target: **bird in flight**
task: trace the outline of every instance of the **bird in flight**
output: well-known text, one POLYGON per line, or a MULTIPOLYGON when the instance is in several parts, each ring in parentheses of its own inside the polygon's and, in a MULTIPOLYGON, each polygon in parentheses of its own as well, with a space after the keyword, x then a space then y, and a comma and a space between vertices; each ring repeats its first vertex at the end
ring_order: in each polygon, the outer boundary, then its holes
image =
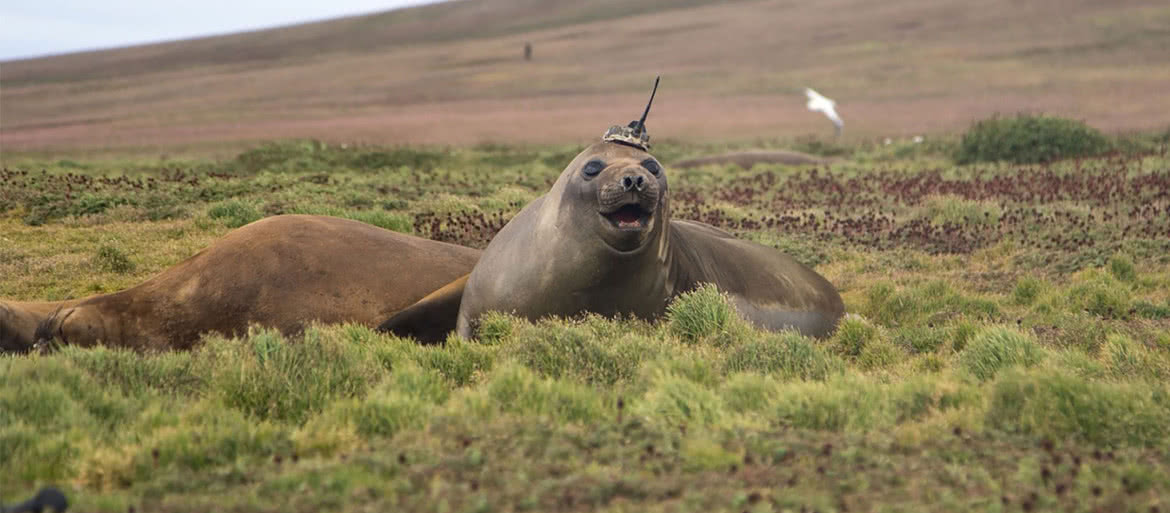
POLYGON ((805 93, 808 98, 807 107, 810 111, 818 112, 822 113, 831 120, 835 127, 837 136, 840 136, 843 130, 843 121, 837 113, 835 109, 835 101, 823 96, 810 88, 805 87, 805 93))

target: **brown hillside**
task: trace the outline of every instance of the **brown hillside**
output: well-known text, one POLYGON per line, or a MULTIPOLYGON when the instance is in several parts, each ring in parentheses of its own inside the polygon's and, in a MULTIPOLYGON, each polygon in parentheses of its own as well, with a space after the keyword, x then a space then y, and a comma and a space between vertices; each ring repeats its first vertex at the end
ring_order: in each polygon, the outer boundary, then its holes
POLYGON ((644 0, 602 1, 469 0, 234 35, 0 63, 0 142, 4 149, 165 146, 290 137, 388 143, 579 142, 598 136, 608 124, 627 121, 638 113, 655 73, 665 77, 650 125, 655 137, 692 138, 770 137, 832 132, 827 120, 804 110, 801 89, 807 85, 838 101, 848 137, 959 130, 972 120, 995 112, 1042 111, 1078 117, 1107 130, 1150 129, 1170 124, 1170 7, 1161 1, 993 0, 902 0, 748 1, 736 2, 644 0), (534 61, 521 59, 525 41, 534 45, 534 61))

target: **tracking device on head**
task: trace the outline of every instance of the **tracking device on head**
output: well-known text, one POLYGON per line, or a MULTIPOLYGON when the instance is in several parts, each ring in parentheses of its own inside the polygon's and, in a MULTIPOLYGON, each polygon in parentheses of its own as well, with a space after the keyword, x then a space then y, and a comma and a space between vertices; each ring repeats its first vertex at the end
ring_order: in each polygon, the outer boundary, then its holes
POLYGON ((613 142, 630 146, 646 151, 650 150, 649 137, 645 124, 645 121, 652 104, 661 76, 657 76, 655 82, 650 99, 640 119, 630 122, 627 126, 615 125, 610 127, 603 136, 602 140, 608 142, 613 142))

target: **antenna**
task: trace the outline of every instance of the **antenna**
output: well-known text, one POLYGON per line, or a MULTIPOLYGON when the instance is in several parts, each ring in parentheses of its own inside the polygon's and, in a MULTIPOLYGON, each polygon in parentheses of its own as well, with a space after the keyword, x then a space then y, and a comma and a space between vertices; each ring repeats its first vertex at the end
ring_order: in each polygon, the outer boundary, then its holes
POLYGON ((631 127, 637 129, 639 135, 645 131, 645 127, 644 122, 652 105, 660 79, 660 76, 656 76, 656 78, 652 93, 644 112, 638 121, 636 127, 631 127))
POLYGON ((602 138, 603 141, 627 145, 645 151, 649 151, 650 146, 649 141, 650 138, 648 134, 644 123, 651 107, 660 81, 660 75, 655 80, 654 86, 648 103, 640 119, 629 122, 627 126, 617 125, 611 126, 605 133, 602 138))

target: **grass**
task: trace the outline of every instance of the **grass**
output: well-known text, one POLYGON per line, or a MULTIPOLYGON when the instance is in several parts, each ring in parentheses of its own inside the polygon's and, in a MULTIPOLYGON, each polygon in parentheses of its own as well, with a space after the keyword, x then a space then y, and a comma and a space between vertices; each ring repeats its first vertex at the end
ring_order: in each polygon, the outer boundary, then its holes
MULTIPOLYGON (((258 327, 237 340, 210 335, 192 352, 137 353, 120 349, 65 347, 54 353, 0 357, 0 501, 22 501, 42 484, 62 484, 79 511, 561 510, 734 511, 1133 510, 1170 507, 1170 431, 1170 266, 1167 224, 1168 161, 1158 154, 1117 155, 1047 166, 953 166, 942 146, 908 158, 865 158, 818 171, 772 167, 672 173, 673 215, 708 222, 736 234, 802 254, 841 291, 850 314, 826 340, 758 331, 743 321, 719 291, 707 286, 677 298, 659 322, 587 316, 531 322, 496 313, 482 320, 478 343, 452 338, 444 346, 422 346, 356 325, 317 326, 292 339, 258 327)), ((576 147, 347 148, 321 143, 289 142, 262 146, 237 158, 159 164, 151 160, 19 160, 0 172, 0 297, 57 299, 125 288, 191 255, 230 229, 259 217, 289 212, 337 215, 417 235, 482 247, 516 210, 545 190, 576 147)), ((696 147, 666 142, 666 154, 698 153, 696 147)), ((866 145, 831 149, 869 156, 866 145)))

